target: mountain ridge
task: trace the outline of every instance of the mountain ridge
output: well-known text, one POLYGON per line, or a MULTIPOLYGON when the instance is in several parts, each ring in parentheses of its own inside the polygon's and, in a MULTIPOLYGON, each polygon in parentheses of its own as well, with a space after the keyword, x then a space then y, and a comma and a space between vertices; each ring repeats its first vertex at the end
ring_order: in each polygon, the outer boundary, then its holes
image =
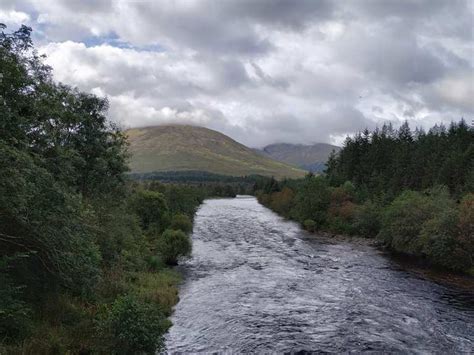
POLYGON ((310 145, 287 143, 275 143, 266 146, 260 149, 253 149, 258 153, 264 156, 313 172, 322 172, 324 169, 328 158, 332 151, 339 151, 341 148, 337 146, 325 143, 315 143, 310 145))
POLYGON ((151 126, 126 130, 125 133, 130 143, 129 150, 131 154, 130 165, 132 173, 144 173, 164 171, 183 171, 196 170, 234 176, 256 175, 273 176, 280 179, 285 177, 294 178, 304 176, 305 172, 297 168, 258 154, 253 150, 227 136, 220 132, 199 126, 183 125, 169 125, 151 126))

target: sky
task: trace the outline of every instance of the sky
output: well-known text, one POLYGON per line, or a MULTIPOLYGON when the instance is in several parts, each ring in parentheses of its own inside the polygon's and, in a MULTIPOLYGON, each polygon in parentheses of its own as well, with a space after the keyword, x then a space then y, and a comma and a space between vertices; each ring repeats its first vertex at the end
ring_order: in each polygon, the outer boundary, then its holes
POLYGON ((413 126, 428 128, 436 123, 456 121, 463 117, 470 123, 474 116, 474 0, 361 0, 343 1, 315 0, 182 0, 178 1, 104 0, 1 0, 0 5, 0 21, 13 30, 24 24, 32 27, 38 51, 47 55, 46 61, 53 69, 54 77, 59 81, 109 99, 109 118, 125 128, 174 123, 183 123, 203 126, 220 131, 253 148, 279 142, 310 144, 320 142, 340 144, 346 135, 392 122, 396 127, 406 120, 413 126))

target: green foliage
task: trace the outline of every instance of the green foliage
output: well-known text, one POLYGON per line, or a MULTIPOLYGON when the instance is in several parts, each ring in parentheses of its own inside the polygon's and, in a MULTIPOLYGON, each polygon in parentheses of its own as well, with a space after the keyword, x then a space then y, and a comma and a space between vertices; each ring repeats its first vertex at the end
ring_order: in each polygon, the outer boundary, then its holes
POLYGON ((460 204, 459 211, 459 219, 460 239, 463 247, 466 251, 470 257, 470 261, 473 266, 474 264, 474 203, 474 193, 465 195, 460 204))
POLYGON ((448 187, 450 192, 459 196, 472 190, 474 167, 474 130, 469 128, 465 121, 461 119, 459 123, 452 122, 448 130, 443 126, 435 126, 427 133, 420 129, 416 129, 416 134, 412 133, 406 121, 397 132, 391 125, 384 125, 381 129, 377 129, 372 132, 366 131, 346 139, 343 149, 338 153, 331 156, 328 162, 327 174, 332 186, 338 186, 345 181, 352 181, 358 188, 364 186, 372 193, 378 194, 386 192, 396 195, 407 189, 418 190, 429 188, 435 185, 444 185, 448 187))
POLYGON ((5 342, 11 342, 22 338, 28 334, 32 327, 31 320, 31 309, 22 299, 22 286, 16 285, 13 282, 6 272, 13 260, 23 257, 22 255, 18 255, 11 258, 3 257, 0 260, 0 334, 2 334, 5 342))
MULTIPOLYGON (((205 195, 196 187, 165 186, 162 193, 138 187, 130 188, 126 178, 127 143, 121 131, 106 120, 107 101, 103 99, 54 82, 49 68, 35 52, 30 37, 31 29, 24 26, 12 33, 5 33, 5 26, 0 24, 0 66, 3 76, 0 84, 0 256, 0 352, 17 353, 119 353, 154 352, 160 344, 161 336, 169 325, 161 310, 169 314, 177 299, 176 277, 168 275, 163 261, 158 259, 154 248, 160 233, 170 226, 170 208, 173 215, 185 213, 174 218, 174 226, 189 231, 191 217, 205 195), (103 330, 104 338, 97 337, 98 330, 103 330), (93 321, 98 318, 103 320, 97 324, 93 321)), ((163 233, 165 243, 158 244, 174 264, 178 256, 189 253, 191 249, 190 240, 180 231, 173 231, 171 240, 163 233)))
POLYGON ((295 200, 295 207, 293 217, 300 221, 311 219, 315 221, 318 226, 322 226, 326 221, 327 212, 330 202, 330 190, 326 179, 319 176, 309 176, 303 180, 296 193, 295 200))
POLYGON ((288 218, 293 207, 295 194, 293 190, 286 186, 280 191, 276 191, 269 195, 269 201, 267 202, 272 210, 288 218))
POLYGON ((315 221, 310 219, 308 219, 303 221, 303 225, 304 229, 310 232, 313 232, 317 230, 317 226, 315 221))
POLYGON ((100 254, 94 241, 92 231, 84 224, 86 213, 85 206, 81 204, 80 196, 71 193, 64 189, 45 168, 40 167, 30 155, 0 141, 0 208, 0 241, 3 255, 12 255, 16 253, 29 253, 30 257, 18 260, 17 269, 25 271, 16 275, 20 279, 28 280, 30 274, 35 274, 38 282, 45 285, 56 282, 78 293, 88 293, 99 275, 100 254))
POLYGON ((201 204, 205 196, 204 193, 199 191, 196 187, 186 186, 171 185, 167 185, 163 193, 165 195, 171 214, 177 214, 181 213, 189 216, 193 216, 196 210, 197 206, 201 204))
POLYGON ((362 205, 358 205, 355 210, 354 216, 353 229, 354 233, 358 235, 370 237, 375 237, 379 233, 381 226, 381 206, 367 199, 362 205))
MULTIPOLYGON (((472 251, 473 245, 472 235, 463 231, 466 210, 464 208, 468 203, 457 206, 450 197, 446 188, 435 188, 423 193, 407 191, 394 200, 392 204, 387 208, 384 216, 380 236, 389 247, 399 252, 407 253, 426 258, 432 263, 454 270, 467 270, 472 267, 472 251)), ((468 197, 463 201, 470 201, 468 197)))
POLYGON ((403 252, 407 252, 411 254, 415 254, 420 251, 420 246, 417 239, 422 229, 423 223, 430 219, 433 215, 434 211, 433 201, 426 195, 422 193, 413 191, 405 191, 388 206, 384 213, 382 221, 382 227, 379 236, 388 246, 396 251, 403 252))
POLYGON ((133 273, 132 276, 133 281, 132 288, 133 292, 140 300, 154 304, 167 316, 171 316, 173 307, 178 301, 178 285, 182 279, 179 273, 173 269, 163 268, 158 272, 151 273, 147 272, 133 273))
POLYGON ((100 331, 105 341, 109 343, 106 349, 118 354, 133 354, 142 352, 152 354, 162 347, 162 335, 167 328, 167 323, 163 314, 155 305, 149 303, 143 302, 132 296, 125 296, 119 298, 115 301, 106 315, 100 322, 100 331))
POLYGON ((447 208, 437 213, 423 224, 419 237, 419 241, 421 248, 421 253, 425 255, 429 260, 436 264, 446 266, 452 269, 463 270, 467 264, 465 258, 459 258, 460 254, 457 250, 460 245, 455 238, 458 233, 457 226, 458 216, 456 209, 447 208))
POLYGON ((183 231, 179 230, 174 230, 168 229, 157 239, 156 249, 163 260, 166 264, 173 265, 177 264, 177 261, 180 256, 185 256, 190 254, 192 246, 191 240, 183 231))
POLYGON ((176 230, 180 230, 187 234, 191 233, 192 232, 193 226, 191 219, 186 215, 182 214, 177 214, 173 216, 171 220, 170 229, 176 230))
POLYGON ((162 232, 168 225, 170 221, 169 210, 164 195, 158 192, 143 190, 139 190, 133 196, 130 203, 133 210, 138 216, 140 220, 142 228, 147 231, 151 230, 158 233, 162 232))
POLYGON ((335 233, 353 234, 369 237, 377 237, 391 250, 427 259, 430 263, 454 270, 474 270, 474 212, 472 192, 474 185, 474 131, 462 120, 458 123, 452 123, 448 130, 442 126, 435 126, 427 133, 419 129, 413 133, 406 122, 396 131, 390 124, 371 132, 367 130, 347 139, 342 150, 329 156, 326 176, 314 176, 310 173, 305 179, 277 181, 272 179, 262 179, 255 182, 254 191, 260 202, 278 213, 301 222, 306 229, 325 229, 335 233), (294 197, 284 192, 289 189, 294 193, 294 197))

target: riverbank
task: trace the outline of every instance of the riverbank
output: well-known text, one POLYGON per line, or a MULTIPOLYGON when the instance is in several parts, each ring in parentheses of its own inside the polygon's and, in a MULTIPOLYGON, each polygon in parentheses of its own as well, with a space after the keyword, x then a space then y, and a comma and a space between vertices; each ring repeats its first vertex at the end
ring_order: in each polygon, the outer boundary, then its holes
POLYGON ((474 296, 474 275, 466 273, 452 271, 432 264, 425 260, 412 256, 401 253, 396 253, 386 248, 381 241, 372 238, 350 235, 337 234, 325 231, 317 231, 310 234, 315 238, 322 237, 336 243, 350 243, 359 246, 365 246, 374 248, 399 265, 401 269, 418 275, 435 282, 460 288, 472 293, 474 296))
POLYGON ((255 186, 254 193, 262 204, 280 215, 299 222, 306 231, 314 232, 327 231, 331 234, 369 237, 392 252, 417 257, 422 261, 426 261, 437 268, 474 275, 474 194, 466 194, 459 200, 455 200, 446 187, 440 186, 422 191, 405 190, 400 195, 389 198, 383 195, 374 195, 371 199, 363 189, 358 189, 349 181, 340 186, 331 186, 327 177, 309 175, 304 179, 279 181, 268 179, 255 186))
MULTIPOLYGON (((94 210, 95 214, 88 217, 100 221, 100 230, 96 231, 96 238, 91 244, 100 252, 93 278, 87 280, 90 284, 84 293, 74 292, 60 283, 54 284, 46 278, 51 287, 43 287, 29 280, 16 281, 21 286, 13 288, 12 277, 0 288, 0 330, 8 335, 0 343, 0 354, 103 353, 151 353, 161 349, 163 335, 171 325, 168 318, 179 299, 178 288, 183 278, 173 267, 181 256, 189 255, 191 248, 190 234, 192 230, 193 215, 205 196, 198 188, 185 186, 154 184, 129 184, 121 200, 114 205, 110 202, 103 208, 94 210)), ((17 276, 18 271, 12 261, 6 270, 17 276)), ((83 220, 74 227, 84 228, 88 220, 83 220)))
POLYGON ((279 353, 305 351, 336 353, 356 352, 397 353, 415 352, 424 353, 465 353, 474 346, 473 295, 459 288, 436 282, 405 269, 372 246, 343 239, 311 235, 301 229, 298 223, 282 218, 257 202, 254 197, 241 197, 234 199, 207 199, 196 213, 193 237, 193 256, 180 265, 185 278, 180 288, 180 299, 171 318, 173 325, 166 336, 166 348, 169 353, 279 353))

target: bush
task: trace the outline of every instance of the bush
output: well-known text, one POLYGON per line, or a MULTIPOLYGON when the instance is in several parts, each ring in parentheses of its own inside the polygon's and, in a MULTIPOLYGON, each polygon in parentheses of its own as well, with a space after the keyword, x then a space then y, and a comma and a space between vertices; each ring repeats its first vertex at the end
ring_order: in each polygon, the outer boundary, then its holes
POLYGON ((115 301, 105 316, 99 323, 99 328, 101 335, 107 343, 105 351, 123 354, 150 353, 154 353, 162 347, 163 343, 162 336, 167 328, 167 324, 166 319, 159 309, 154 305, 140 301, 131 295, 121 297, 115 301))
POLYGON ((290 212, 293 205, 294 194, 295 195, 293 190, 287 187, 283 187, 282 191, 272 193, 271 195, 270 208, 274 211, 286 217, 290 216, 290 212))
POLYGON ((0 141, 0 207, 1 214, 0 233, 0 256, 9 256, 19 253, 28 253, 29 257, 16 259, 14 267, 18 272, 15 276, 19 283, 28 286, 27 291, 33 286, 37 287, 36 292, 46 290, 54 284, 65 286, 77 294, 86 294, 91 291, 99 277, 100 253, 94 239, 94 233, 86 222, 87 211, 79 195, 70 193, 60 183, 56 182, 53 175, 41 166, 44 162, 5 144, 0 141), (38 284, 32 284, 36 280, 38 284))
POLYGON ((381 207, 375 203, 368 200, 363 204, 356 207, 354 215, 353 226, 353 230, 355 234, 366 237, 375 237, 379 233, 381 225, 381 207))
POLYGON ((316 223, 314 220, 308 219, 304 221, 303 224, 304 229, 310 232, 312 232, 316 231, 317 228, 316 223))
POLYGON ((411 191, 406 191, 398 197, 385 210, 382 221, 382 227, 379 236, 390 248, 396 251, 414 254, 421 251, 418 241, 418 237, 421 231, 423 223, 431 218, 433 214, 433 204, 429 197, 419 192, 411 191))
POLYGON ((192 232, 193 226, 191 219, 186 215, 182 214, 177 214, 173 216, 171 223, 170 228, 174 230, 180 230, 188 234, 192 232))
POLYGON ((190 254, 192 247, 191 240, 183 231, 179 230, 174 230, 168 229, 159 237, 157 243, 156 248, 161 257, 166 264, 171 265, 177 265, 177 259, 181 256, 185 256, 190 254))
POLYGON ((170 316, 172 312, 172 308, 178 301, 178 286, 181 280, 181 276, 177 271, 167 268, 153 273, 145 272, 135 273, 133 276, 132 289, 133 287, 133 293, 141 300, 148 303, 152 303, 158 306, 165 316, 170 316))
POLYGON ((316 177, 310 175, 304 179, 295 197, 295 207, 292 217, 300 221, 311 219, 315 221, 318 226, 322 226, 326 222, 327 212, 330 202, 330 191, 327 180, 321 176, 316 177))
POLYGON ((456 209, 447 209, 438 213, 429 220, 424 223, 419 238, 422 252, 432 263, 450 268, 450 269, 461 270, 465 268, 466 264, 465 258, 460 257, 462 252, 459 248, 459 244, 456 239, 458 232, 457 222, 458 218, 456 209))
MULTIPOLYGON (((30 308, 21 300, 21 287, 14 285, 8 276, 2 272, 0 276, 0 336, 5 342, 9 343, 23 338, 28 334, 32 327, 30 316, 31 312, 30 308)), ((5 257, 0 260, 0 268, 2 264, 6 264, 5 257)))
POLYGON ((380 235, 390 248, 396 251, 425 257, 432 263, 454 270, 468 270, 472 265, 472 219, 473 215, 472 208, 472 200, 468 195, 458 207, 450 197, 447 189, 443 187, 437 187, 422 193, 410 191, 405 192, 392 202, 384 214, 382 227, 380 235))
POLYGON ((162 193, 146 190, 139 190, 131 199, 130 203, 132 208, 139 218, 143 229, 147 231, 151 231, 159 233, 166 229, 169 224, 169 212, 167 204, 162 193))
POLYGON ((474 194, 470 193, 463 198, 459 207, 459 216, 458 225, 459 231, 458 238, 458 242, 463 255, 463 257, 466 261, 466 269, 473 268, 474 266, 474 194))
POLYGON ((333 217, 329 217, 328 220, 328 229, 332 232, 342 234, 346 234, 348 235, 353 234, 353 229, 352 225, 349 220, 346 219, 340 216, 337 216, 333 217))

